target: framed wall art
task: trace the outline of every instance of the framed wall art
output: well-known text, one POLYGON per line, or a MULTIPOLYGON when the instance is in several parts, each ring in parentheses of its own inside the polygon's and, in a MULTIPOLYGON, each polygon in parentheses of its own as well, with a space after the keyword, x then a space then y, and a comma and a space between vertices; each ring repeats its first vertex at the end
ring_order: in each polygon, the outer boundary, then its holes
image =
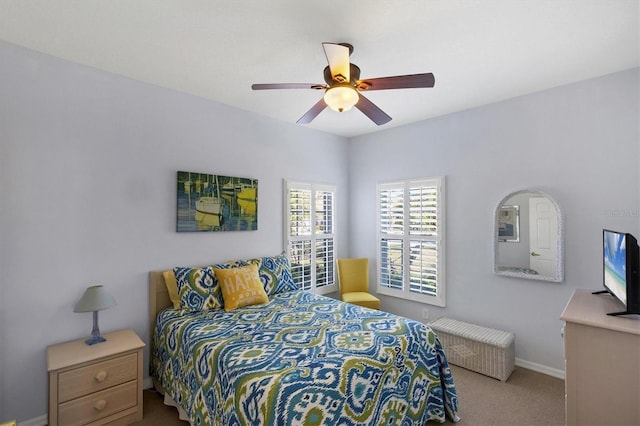
POLYGON ((505 205, 500 208, 499 221, 498 236, 499 242, 519 242, 519 206, 515 205, 509 206, 505 205))
POLYGON ((232 231, 246 231, 257 230, 257 221, 258 179, 235 177, 183 171, 177 171, 177 232, 209 232, 232 231))

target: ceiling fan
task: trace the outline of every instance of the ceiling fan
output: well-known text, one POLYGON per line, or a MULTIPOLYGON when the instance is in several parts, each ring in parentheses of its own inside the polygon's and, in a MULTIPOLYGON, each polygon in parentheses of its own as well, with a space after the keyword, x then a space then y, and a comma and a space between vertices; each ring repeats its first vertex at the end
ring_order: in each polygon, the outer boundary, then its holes
POLYGON ((361 111, 377 125, 382 125, 390 121, 391 117, 373 103, 361 93, 365 91, 410 88, 425 88, 434 86, 435 80, 432 73, 428 73, 394 76, 360 80, 360 68, 348 60, 353 50, 353 46, 347 43, 330 43, 326 42, 322 44, 328 63, 324 70, 324 79, 327 84, 296 83, 252 84, 252 90, 289 89, 304 89, 325 90, 324 96, 296 122, 300 124, 308 124, 328 106, 332 109, 339 112, 347 111, 354 106, 361 111))

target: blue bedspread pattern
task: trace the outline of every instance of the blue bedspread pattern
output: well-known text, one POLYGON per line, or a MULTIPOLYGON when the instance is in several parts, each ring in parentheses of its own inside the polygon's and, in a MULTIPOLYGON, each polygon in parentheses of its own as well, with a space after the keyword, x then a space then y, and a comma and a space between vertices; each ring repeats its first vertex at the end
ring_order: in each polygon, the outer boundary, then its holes
POLYGON ((423 425, 429 420, 443 422, 446 415, 457 420, 457 399, 455 385, 440 342, 429 327, 419 322, 346 303, 304 291, 293 291, 275 295, 268 304, 246 307, 228 313, 223 310, 190 312, 167 309, 158 314, 152 350, 151 375, 157 378, 166 391, 186 412, 193 425, 423 425))

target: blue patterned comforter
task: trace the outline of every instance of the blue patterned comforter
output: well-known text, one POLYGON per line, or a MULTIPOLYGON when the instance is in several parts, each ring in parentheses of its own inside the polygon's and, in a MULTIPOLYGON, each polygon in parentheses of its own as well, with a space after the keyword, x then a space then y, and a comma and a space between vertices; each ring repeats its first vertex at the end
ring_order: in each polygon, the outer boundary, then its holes
POLYGON ((457 399, 455 385, 440 342, 431 329, 422 323, 379 311, 367 309, 304 291, 279 293, 267 304, 242 308, 227 313, 223 310, 184 312, 167 309, 158 314, 151 352, 151 375, 157 379, 171 398, 185 410, 193 425, 423 425, 431 419, 442 423, 446 416, 457 421, 457 399))

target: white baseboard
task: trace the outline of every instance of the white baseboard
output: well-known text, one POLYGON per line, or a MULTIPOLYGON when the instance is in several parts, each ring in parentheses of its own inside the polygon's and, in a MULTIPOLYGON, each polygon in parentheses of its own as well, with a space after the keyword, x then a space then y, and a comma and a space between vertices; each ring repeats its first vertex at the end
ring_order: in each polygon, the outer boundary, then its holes
POLYGON ((515 360, 515 365, 521 367, 528 369, 548 375, 554 377, 564 380, 565 378, 565 371, 553 368, 543 365, 517 358, 515 360))
POLYGON ((48 417, 47 415, 43 415, 29 420, 22 421, 17 423, 18 426, 47 426, 48 422, 48 417))

